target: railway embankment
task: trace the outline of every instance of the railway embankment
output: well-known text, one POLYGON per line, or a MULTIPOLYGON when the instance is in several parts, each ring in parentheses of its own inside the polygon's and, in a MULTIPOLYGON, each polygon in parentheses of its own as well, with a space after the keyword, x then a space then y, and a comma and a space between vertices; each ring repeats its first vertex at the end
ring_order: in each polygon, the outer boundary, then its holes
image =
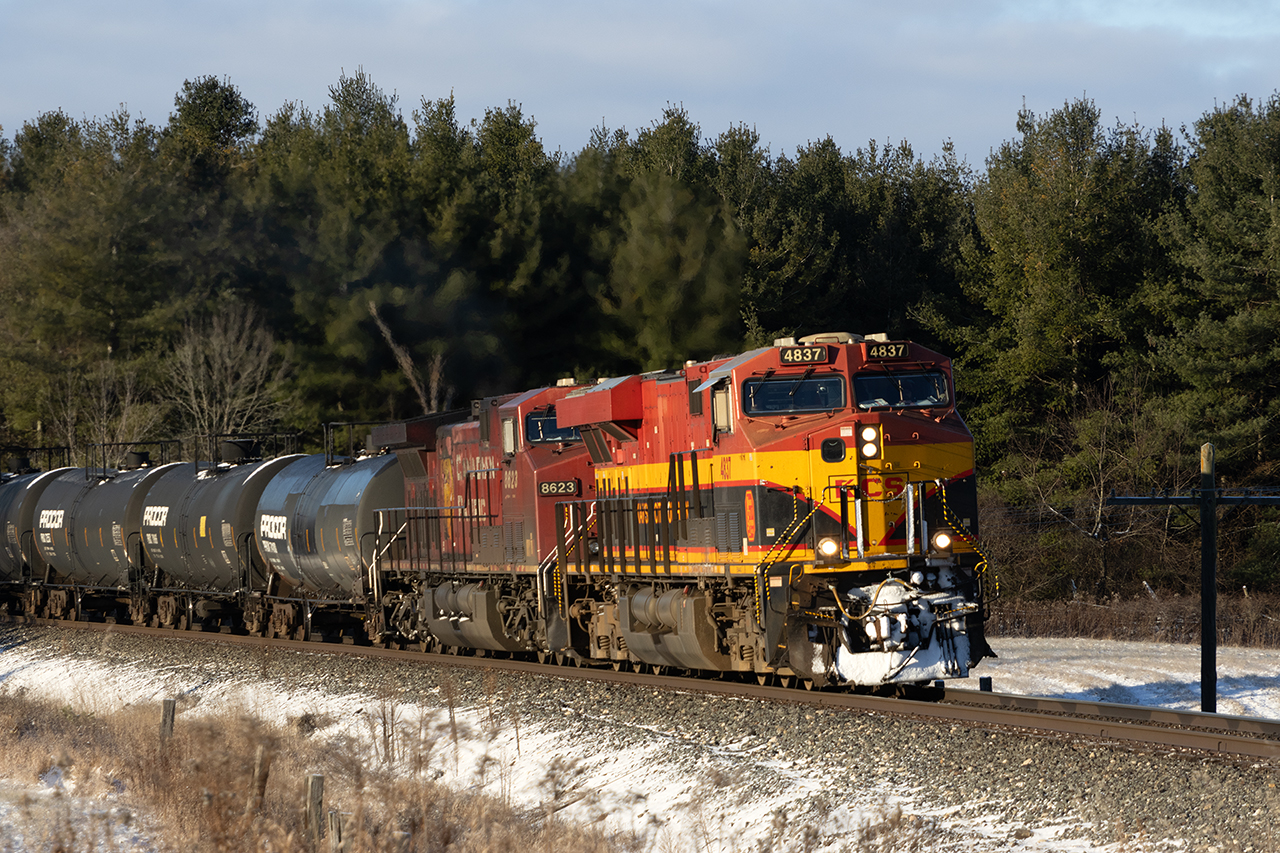
MULTIPOLYGON (((1265 849, 1276 844, 1276 770, 1266 764, 992 728, 650 688, 491 672, 465 665, 454 667, 56 629, 5 627, 1 690, 6 704, 41 699, 49 716, 32 731, 20 725, 0 736, 5 755, 30 754, 25 763, 8 763, 17 781, 34 782, 62 760, 77 794, 113 797, 140 824, 170 802, 208 816, 211 801, 242 810, 256 743, 276 749, 264 806, 283 830, 294 829, 305 775, 325 773, 327 806, 367 820, 391 791, 384 785, 412 783, 414 795, 397 800, 426 808, 425 784, 487 798, 538 844, 548 820, 605 849, 877 849, 992 850, 1031 845, 1047 850, 1126 849, 1265 849), (100 739, 156 756, 161 700, 177 699, 173 762, 188 775, 157 783, 154 763, 108 759, 111 749, 85 756, 84 727, 130 708, 135 727, 100 739)), ((441 820, 438 811, 420 811, 415 844, 424 850, 467 825, 441 820)), ((373 825, 414 832, 412 813, 380 813, 373 825)), ((217 833, 208 829, 200 841, 216 850, 217 833)))

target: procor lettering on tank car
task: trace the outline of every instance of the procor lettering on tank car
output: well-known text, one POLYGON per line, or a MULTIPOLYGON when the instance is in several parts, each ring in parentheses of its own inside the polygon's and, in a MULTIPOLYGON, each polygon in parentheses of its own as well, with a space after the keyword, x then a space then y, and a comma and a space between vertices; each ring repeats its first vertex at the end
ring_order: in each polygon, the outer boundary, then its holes
POLYGON ((950 361, 912 342, 831 332, 668 370, 479 399, 469 409, 374 427, 368 457, 224 455, 233 462, 142 465, 129 470, 68 468, 6 477, 0 484, 0 577, 11 609, 60 618, 109 618, 156 626, 244 631, 258 635, 416 645, 427 650, 526 655, 633 669, 665 667, 837 685, 878 686, 962 677, 989 651, 983 633, 987 568, 978 541, 972 438, 957 411, 950 361))
POLYGON ((962 677, 989 651, 983 633, 986 563, 979 551, 972 438, 957 411, 950 361, 915 343, 833 332, 676 369, 478 400, 468 421, 432 428, 429 442, 418 440, 413 422, 375 432, 376 442, 400 458, 406 481, 406 507, 382 512, 376 576, 400 579, 382 598, 386 629, 429 646, 559 655, 618 668, 666 667, 798 678, 815 685, 878 685, 962 677))

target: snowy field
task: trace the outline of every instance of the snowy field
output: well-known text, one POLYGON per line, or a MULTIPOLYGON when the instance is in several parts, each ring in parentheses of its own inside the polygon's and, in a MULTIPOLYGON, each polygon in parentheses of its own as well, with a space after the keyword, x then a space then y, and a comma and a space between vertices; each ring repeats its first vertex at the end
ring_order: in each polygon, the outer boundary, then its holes
MULTIPOLYGON (((588 820, 594 811, 606 810, 621 827, 667 826, 707 819, 707 808, 715 810, 720 849, 747 850, 759 847, 777 809, 796 809, 830 785, 830 778, 779 756, 766 744, 751 741, 703 748, 699 760, 676 759, 679 732, 646 731, 626 745, 610 744, 584 756, 580 742, 570 745, 555 722, 531 720, 521 728, 519 745, 504 735, 486 735, 483 709, 462 712, 465 733, 459 751, 442 765, 445 781, 534 806, 544 794, 550 765, 575 761, 575 784, 596 794, 563 814, 588 820), (768 795, 745 796, 739 791, 723 804, 707 800, 706 762, 731 761, 782 783, 758 787, 768 795), (475 768, 492 765, 503 770, 478 783, 475 768)), ((304 688, 285 689, 249 675, 199 676, 143 670, 132 665, 80 660, 75 665, 16 646, 0 650, 0 691, 26 690, 84 710, 103 712, 128 704, 158 703, 164 697, 199 694, 199 702, 183 714, 198 715, 234 709, 247 710, 284 725, 280 709, 305 709, 332 723, 317 735, 370 737, 367 709, 377 707, 378 698, 356 692, 340 695, 304 688)), ((1199 648, 1192 646, 1108 642, 1017 639, 992 643, 1001 658, 985 662, 976 674, 990 675, 998 692, 1199 709, 1199 648)), ((862 800, 851 799, 824 814, 823 837, 836 840, 895 808, 928 818, 970 839, 962 849, 1084 851, 1096 848, 1082 840, 1063 840, 1041 831, 1011 843, 1012 827, 944 812, 906 796, 888 801, 869 792, 862 800)), ((1219 649, 1219 711, 1280 719, 1280 651, 1219 649)), ((74 789, 54 771, 36 788, 0 780, 0 826, 12 823, 8 817, 23 798, 60 791, 60 802, 75 801, 74 789)), ((405 724, 448 725, 440 707, 401 706, 396 710, 405 724)), ((148 850, 145 839, 129 830, 114 838, 119 850, 148 850)), ((84 814, 101 816, 124 806, 120 803, 85 802, 84 814)), ((25 851, 20 839, 0 839, 0 851, 25 851)), ((653 847, 663 846, 663 840, 654 829, 653 847)), ((846 849, 834 840, 822 850, 846 849)), ((976 679, 958 684, 976 688, 976 679)))
MULTIPOLYGON (((1200 710, 1200 646, 1187 645, 1055 639, 1004 639, 991 642, 999 659, 984 661, 974 675, 991 676, 996 692, 1191 710, 1200 710)), ((1218 713, 1280 719, 1280 651, 1219 647, 1217 658, 1218 713)))

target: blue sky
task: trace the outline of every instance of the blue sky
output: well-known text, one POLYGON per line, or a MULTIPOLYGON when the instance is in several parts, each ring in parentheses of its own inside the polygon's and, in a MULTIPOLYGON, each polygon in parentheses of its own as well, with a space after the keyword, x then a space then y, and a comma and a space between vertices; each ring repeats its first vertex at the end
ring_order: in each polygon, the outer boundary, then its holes
POLYGON ((1020 106, 1042 113, 1084 95, 1095 101, 1108 125, 1120 121, 1177 128, 1241 93, 1264 99, 1280 89, 1280 2, 1160 0, 900 0, 896 2, 767 2, 716 0, 589 2, 570 0, 373 0, 364 3, 249 0, 89 2, 85 0, 0 0, 0 127, 10 140, 24 121, 59 107, 75 118, 104 116, 124 105, 132 114, 162 125, 184 80, 207 74, 230 78, 266 117, 289 99, 319 109, 339 74, 362 68, 385 90, 396 93, 406 117, 421 100, 455 95, 460 118, 469 119, 514 100, 533 118, 548 149, 579 150, 595 125, 636 129, 659 118, 666 103, 682 103, 709 137, 739 122, 754 126, 775 154, 830 135, 847 151, 876 141, 909 141, 924 158, 940 152, 946 139, 974 166, 1013 132, 1020 106))

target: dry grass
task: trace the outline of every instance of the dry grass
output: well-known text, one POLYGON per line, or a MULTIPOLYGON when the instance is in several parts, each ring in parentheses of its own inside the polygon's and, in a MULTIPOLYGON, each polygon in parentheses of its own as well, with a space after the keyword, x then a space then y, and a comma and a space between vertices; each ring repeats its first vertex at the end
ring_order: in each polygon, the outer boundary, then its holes
POLYGON ((64 794, 38 805, 31 798, 11 815, 17 822, 5 831, 24 835, 24 847, 69 853, 117 849, 109 823, 144 823, 146 837, 160 850, 295 853, 332 850, 329 837, 317 842, 308 836, 303 810, 306 775, 323 773, 325 809, 343 814, 343 849, 346 853, 460 851, 610 851, 634 849, 628 838, 556 818, 557 804, 525 813, 494 797, 455 791, 435 782, 438 732, 398 725, 394 707, 383 707, 375 723, 380 735, 373 756, 363 752, 353 743, 320 742, 312 735, 316 721, 300 717, 290 731, 273 728, 251 718, 232 715, 194 720, 179 717, 173 738, 160 743, 160 708, 127 708, 115 713, 96 715, 21 696, 0 693, 0 762, 6 777, 21 784, 48 780, 51 772, 69 782, 80 805, 64 794), (253 808, 253 770, 260 746, 272 761, 260 809, 253 808), (82 804, 110 794, 130 808, 88 809, 82 804))
MULTIPOLYGON (((1183 596, 1154 598, 1144 597, 1097 604, 1080 601, 1036 601, 1002 600, 993 605, 987 629, 989 637, 1061 637, 1182 643, 1200 643, 1200 597, 1183 596)), ((1219 643, 1225 645, 1280 649, 1280 596, 1251 594, 1219 598, 1217 616, 1219 643)))
MULTIPOLYGON (((11 825, 0 830, 0 848, 70 853, 131 850, 129 836, 144 838, 142 849, 186 853, 260 851, 274 853, 433 853, 446 850, 461 853, 546 853, 660 850, 672 853, 746 850, 722 811, 726 803, 752 795, 750 780, 716 770, 702 782, 703 794, 675 824, 651 820, 624 830, 609 822, 610 807, 586 784, 580 766, 553 760, 537 790, 540 805, 524 810, 514 807, 501 765, 476 768, 477 788, 503 791, 498 797, 458 791, 434 781, 454 761, 458 721, 408 721, 391 699, 370 714, 365 738, 321 740, 326 720, 304 713, 282 729, 236 713, 203 717, 179 713, 172 738, 160 741, 160 707, 137 707, 102 713, 81 712, 40 699, 0 691, 0 763, 4 777, 23 786, 60 776, 68 792, 28 798, 8 815, 11 825), (309 834, 304 815, 306 776, 324 774, 325 824, 341 813, 341 845, 331 825, 318 841, 309 834), (270 756, 270 769, 260 806, 255 801, 254 767, 260 753, 270 756), (584 822, 564 820, 562 810, 577 803, 584 822)), ((799 825, 782 809, 774 815, 771 829, 749 849, 782 853, 828 849, 873 851, 934 849, 941 832, 935 823, 904 815, 900 808, 881 805, 834 838, 823 838, 815 827, 799 825)), ((505 722, 495 715, 484 727, 496 732, 505 722)))

